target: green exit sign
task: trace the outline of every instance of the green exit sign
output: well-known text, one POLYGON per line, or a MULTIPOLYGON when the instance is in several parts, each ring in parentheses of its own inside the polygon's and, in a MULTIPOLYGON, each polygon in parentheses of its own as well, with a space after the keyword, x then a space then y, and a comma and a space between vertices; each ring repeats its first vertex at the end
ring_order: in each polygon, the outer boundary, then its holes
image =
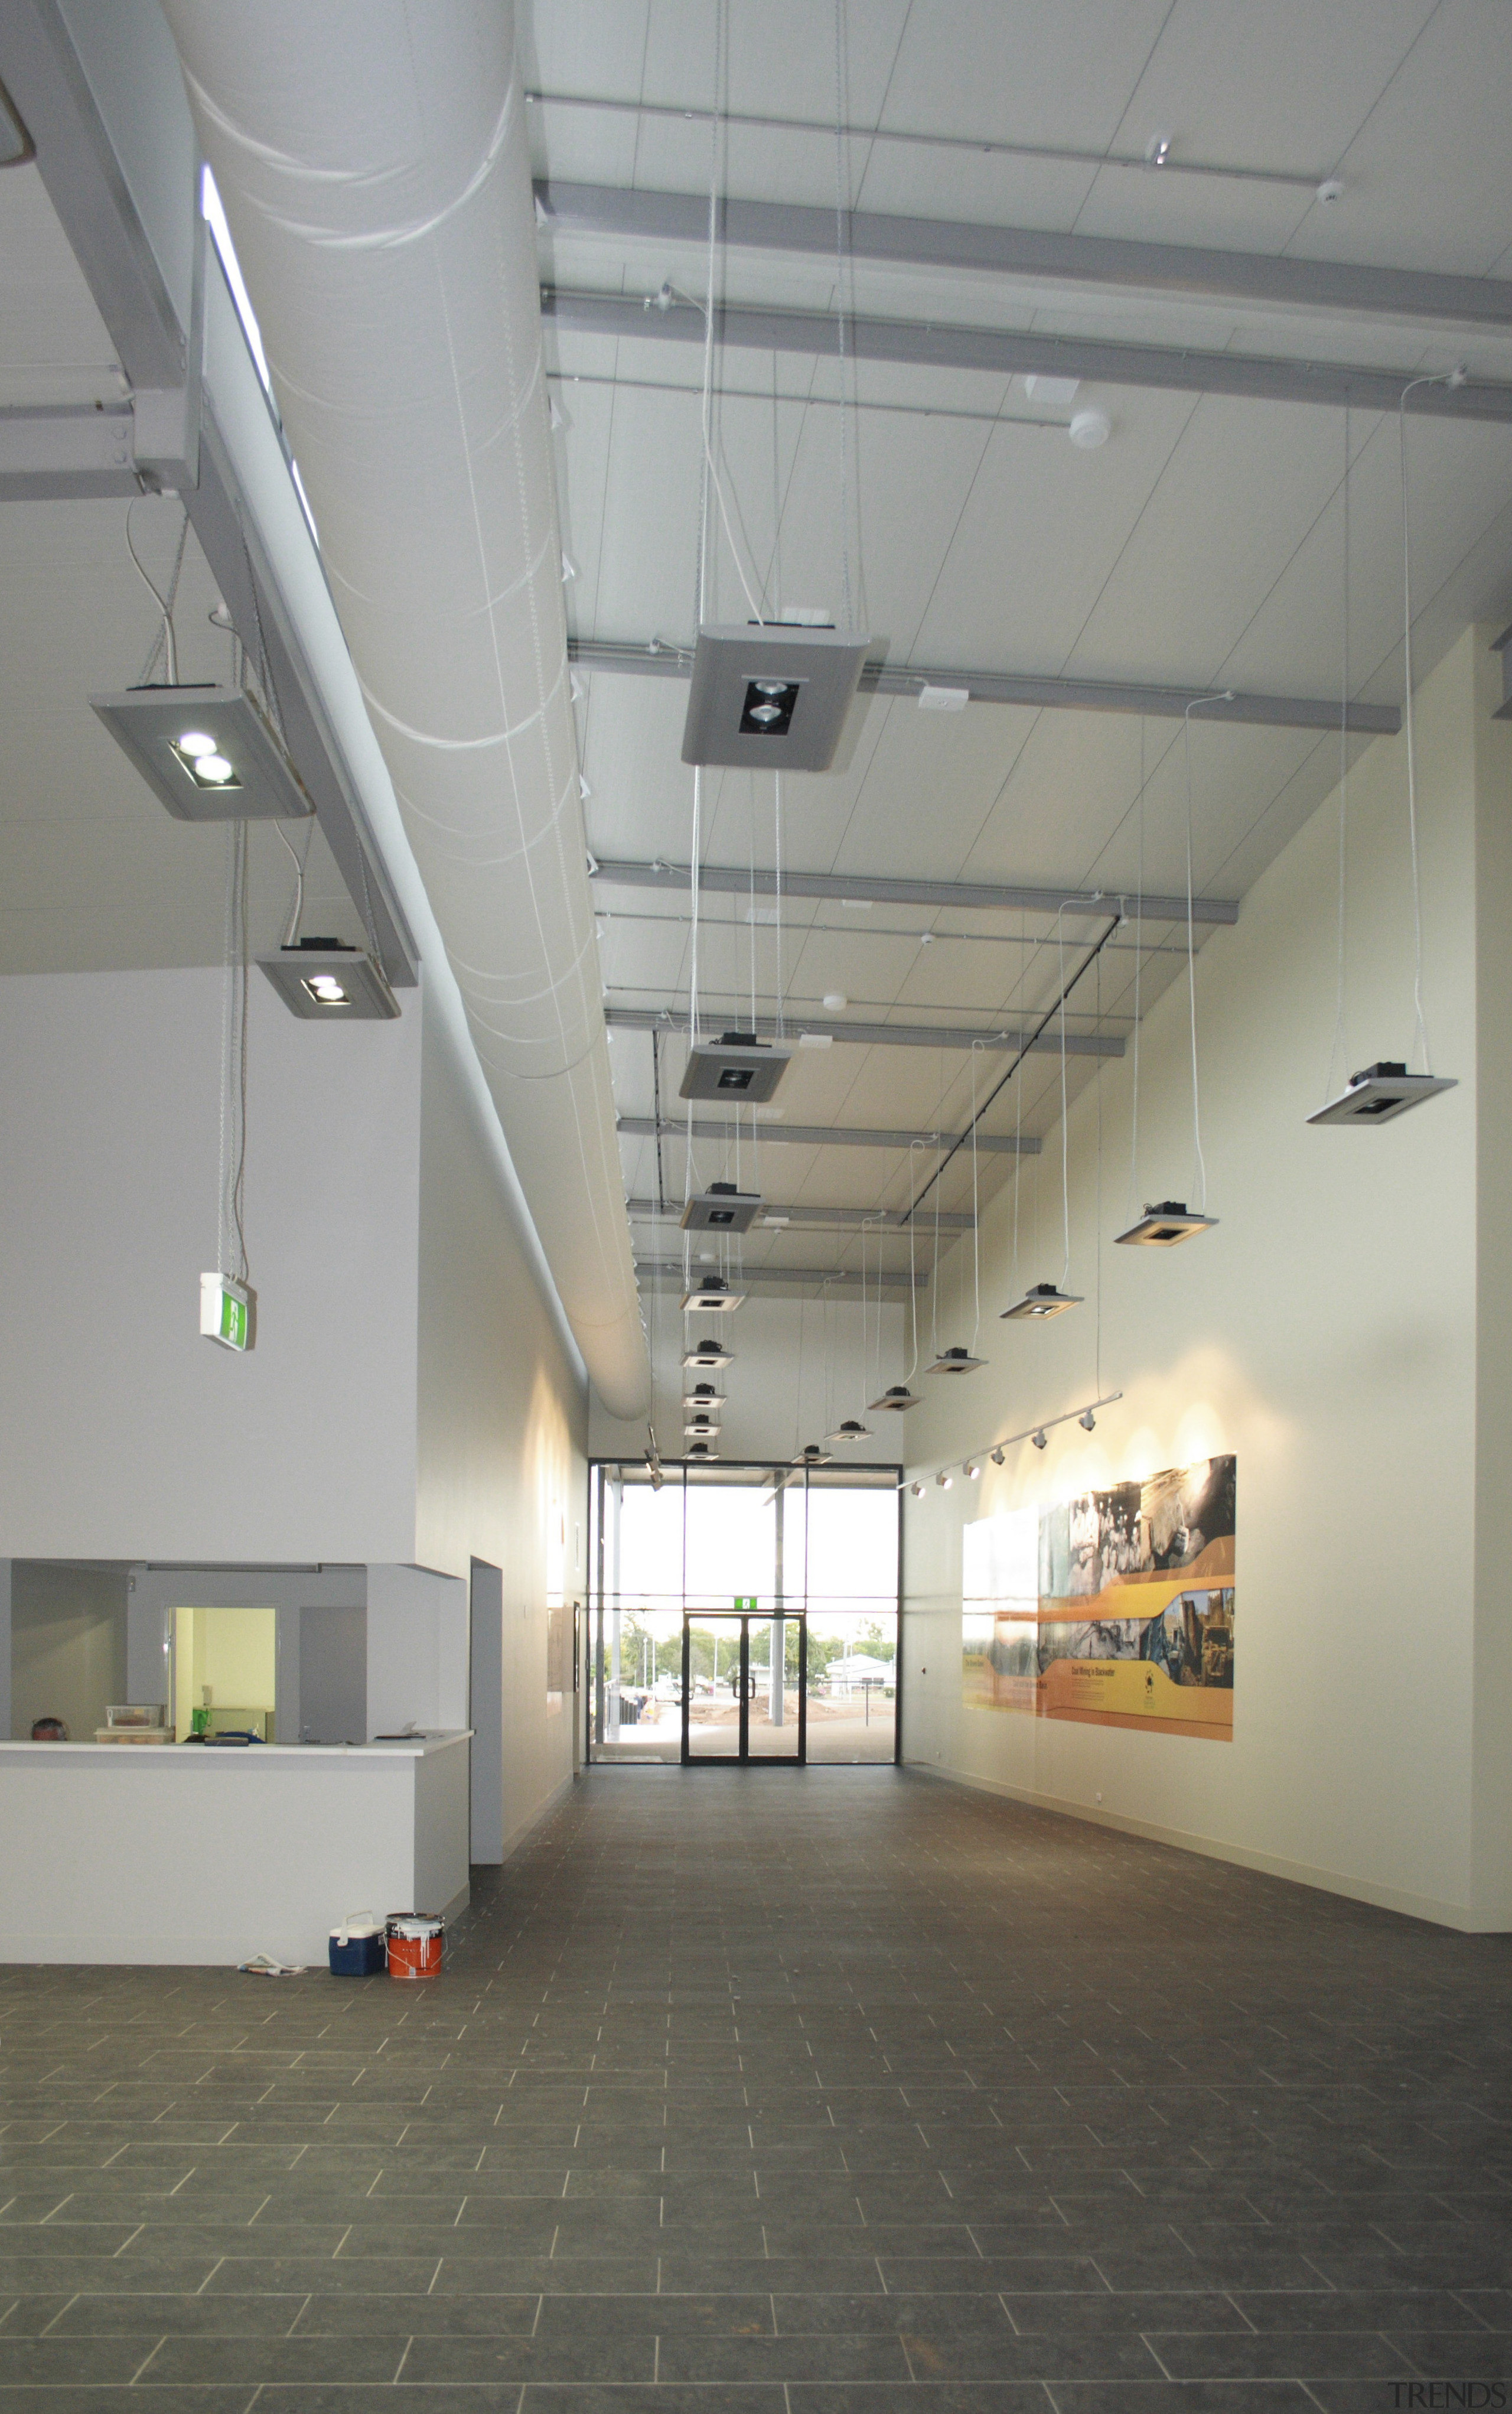
POLYGON ((734 1606, 736 1612, 755 1613, 758 1607, 758 1596, 734 1596, 734 1606))
POLYGON ((256 1292, 248 1286, 215 1271, 200 1274, 200 1334, 241 1354, 254 1347, 256 1334, 256 1292))

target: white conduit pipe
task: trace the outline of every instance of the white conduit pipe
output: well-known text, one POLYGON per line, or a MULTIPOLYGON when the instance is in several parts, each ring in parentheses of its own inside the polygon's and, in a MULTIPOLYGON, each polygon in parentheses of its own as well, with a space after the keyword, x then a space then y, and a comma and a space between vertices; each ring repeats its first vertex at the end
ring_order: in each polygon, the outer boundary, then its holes
POLYGON ((592 916, 567 662, 562 561, 541 354, 534 216, 524 104, 509 0, 165 0, 202 148, 215 174, 264 340, 280 409, 312 507, 334 597, 500 1120, 566 1313, 600 1396, 616 1417, 645 1415, 650 1381, 626 1218, 592 916))

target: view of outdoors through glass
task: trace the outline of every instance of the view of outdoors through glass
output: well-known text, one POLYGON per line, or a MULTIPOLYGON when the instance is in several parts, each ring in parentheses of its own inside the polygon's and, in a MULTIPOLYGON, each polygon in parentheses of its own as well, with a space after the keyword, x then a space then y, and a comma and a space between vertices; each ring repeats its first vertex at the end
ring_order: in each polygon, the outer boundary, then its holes
POLYGON ((591 1760, 636 1763, 750 1759, 863 1763, 893 1760, 896 1754, 899 1507, 896 1476, 868 1481, 857 1470, 825 1482, 812 1470, 775 1490, 770 1472, 685 1482, 672 1471, 658 1490, 640 1469, 594 1469, 593 1572, 588 1640, 588 1753, 591 1760))

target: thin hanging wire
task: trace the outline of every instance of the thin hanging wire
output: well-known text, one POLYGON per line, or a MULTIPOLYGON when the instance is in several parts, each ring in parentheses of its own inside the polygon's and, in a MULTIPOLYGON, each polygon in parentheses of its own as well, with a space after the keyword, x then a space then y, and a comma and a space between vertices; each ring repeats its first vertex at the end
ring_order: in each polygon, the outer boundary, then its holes
POLYGON ((783 927, 782 855, 783 812, 782 776, 779 771, 775 773, 774 827, 777 992, 776 1005, 777 1037, 779 1042, 785 1037, 785 978, 783 954, 783 927))
MULTIPOLYGON (((1101 1365, 1103 1304, 1102 1284, 1104 1131, 1103 1060, 1099 1054, 1094 1072, 1096 1109, 1096 1182, 1094 1255, 1095 1300, 1095 1368, 1094 1390, 1098 1399, 1103 1395, 1101 1365)), ((1095 1003, 1097 1033, 1101 1036, 1103 1017, 1103 989, 1102 956, 1100 952, 1096 960, 1096 983, 1095 1003)))
POLYGON ((977 1055, 985 1043, 979 1039, 973 1039, 971 1052, 971 1140, 973 1271, 974 1291, 974 1317, 971 1354, 975 1355, 980 1333, 981 1316, 978 1165, 976 1091, 976 1070, 977 1055))
POLYGON ((1139 721, 1140 772, 1137 803, 1137 849, 1134 1030, 1133 1035, 1132 1123, 1128 1222, 1132 1227, 1138 1214, 1137 1175, 1140 1089, 1140 1056, 1142 1020, 1142 934, 1145 872, 1146 808, 1147 801, 1146 723, 1143 714, 1139 721))
POLYGON ((249 961, 247 887, 247 824, 242 817, 230 824, 227 872, 219 1118, 217 1270, 243 1284, 250 1281, 245 1226, 245 1185, 246 1155, 247 1020, 249 961))
POLYGON ((1351 680, 1350 649, 1351 494, 1351 413, 1347 395, 1344 410, 1344 464, 1342 486, 1342 570, 1341 710, 1338 837, 1336 1018, 1324 1091, 1325 1105, 1334 1093, 1336 1071, 1346 1059, 1346 902, 1348 805, 1348 718, 1351 680))
POLYGON ((1192 711, 1208 703, 1229 701, 1232 692, 1227 690, 1191 699, 1183 713, 1183 742, 1186 798, 1185 836, 1186 855, 1187 946, 1193 1125, 1194 1182, 1200 1214, 1207 1214, 1207 1172, 1201 1140, 1197 1027, 1194 970, 1193 813, 1190 725, 1192 711))
POLYGON ((943 1051, 940 1059, 940 1083, 937 1103, 937 1127, 934 1135, 937 1159, 934 1186, 934 1216, 933 1249, 930 1278, 931 1297, 931 1346, 933 1357, 937 1362, 941 1354, 938 1332, 938 1303, 940 1259, 940 1219, 943 1136, 942 1125, 945 1083, 943 1051))
POLYGON ((841 535, 843 625, 853 627, 850 543, 850 494, 847 393, 846 257, 845 226, 849 201, 849 181, 845 149, 847 61, 846 56, 845 0, 835 0, 836 216, 837 319, 839 385, 839 495, 841 535))
MULTIPOLYGON (((1015 1097, 1015 1147, 1013 1254, 1012 1279, 1015 1298, 1019 1297, 1019 1223, 1022 1179, 1021 1130, 1023 1088, 1021 1065, 1015 1072, 1014 1086, 1015 1097)), ((1018 1003, 1026 972, 1027 914, 1021 910, 1018 980, 1015 986, 1015 1008, 1022 1014, 1018 1003)))
POLYGON ((1057 921, 1060 998, 1060 1066, 1062 1184, 1063 1260, 1061 1289, 1068 1287, 1070 1268, 1069 1171, 1066 1045, 1066 987, 1064 976, 1063 906, 1058 911, 1057 921))
POLYGON ((1430 1050, 1423 999, 1422 972, 1423 957, 1416 796, 1414 692, 1412 659, 1413 609, 1412 604, 1408 471, 1405 434, 1405 404, 1408 395, 1418 385, 1447 382, 1443 376, 1416 379, 1403 387, 1399 403, 1399 433, 1403 570, 1405 730, 1410 855, 1415 950, 1414 989, 1415 1021, 1415 1051, 1420 1051, 1423 1070, 1431 1074, 1430 1050))
MULTIPOLYGON (((912 1316, 912 1359, 905 1380, 906 1385, 911 1386, 918 1366, 919 1352, 918 1310, 915 1255, 915 1222, 912 1207, 908 1214, 910 1259, 910 1287, 912 1316)), ((915 1150, 921 1150, 927 1144, 921 1138, 910 1141, 910 1166, 915 1150)), ((911 1173, 909 1186, 911 1197, 916 1187, 911 1173)))
POLYGON ((149 683, 160 654, 164 655, 169 686, 179 685, 176 640, 172 618, 188 531, 188 514, 185 512, 166 592, 160 591, 143 565, 132 540, 131 520, 132 511, 144 498, 137 495, 127 505, 125 522, 126 544, 133 564, 159 611, 161 621, 137 683, 141 687, 149 683))

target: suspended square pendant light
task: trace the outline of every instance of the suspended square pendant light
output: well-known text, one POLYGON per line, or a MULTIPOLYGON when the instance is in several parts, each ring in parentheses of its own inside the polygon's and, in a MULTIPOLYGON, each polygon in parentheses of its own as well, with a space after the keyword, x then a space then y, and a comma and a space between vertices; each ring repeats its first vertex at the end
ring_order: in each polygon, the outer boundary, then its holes
POLYGON ((1083 1302, 1083 1295, 1070 1294, 1052 1283, 1031 1286, 1015 1304, 1002 1313, 1002 1320, 1043 1319, 1056 1316, 1083 1302))
POLYGON ((718 1042, 697 1042, 691 1046, 678 1095, 685 1099, 745 1103, 763 1103, 773 1097, 793 1053, 789 1047, 759 1041, 753 1033, 725 1032, 718 1042))
POLYGON ((878 1398, 867 1404, 869 1412, 891 1411, 904 1411, 920 1404, 920 1395, 913 1395, 905 1384, 891 1386, 878 1398))
POLYGON ((242 689, 211 683, 173 687, 147 687, 90 697, 91 707, 171 814, 185 821, 307 818, 315 809, 269 720, 242 689))
POLYGON ((719 1420, 701 1414, 695 1414, 685 1421, 684 1433, 686 1438, 701 1438, 707 1439, 717 1439, 719 1433, 719 1420))
POLYGON ((258 957, 257 961, 289 1010, 299 1018, 319 1021, 396 1019, 401 1009, 380 967, 368 953, 329 938, 309 938, 258 957))
POLYGON ((834 760, 871 641, 856 632, 786 624, 704 625, 699 629, 682 748, 682 760, 689 765, 723 765, 759 770, 826 771, 834 760))
POLYGON ((683 1354, 682 1364, 685 1369, 702 1372, 721 1370, 734 1363, 734 1352, 718 1341, 704 1340, 683 1354))
POLYGON ((973 1356, 963 1347, 946 1349, 925 1371, 929 1374, 963 1375, 979 1368, 986 1362, 973 1356))
POLYGON ((731 1289, 721 1277, 713 1274, 682 1294, 681 1305, 685 1311, 731 1311, 742 1304, 745 1294, 731 1289))
POLYGON ((831 1454, 816 1443, 809 1443, 796 1455, 793 1463, 796 1466, 821 1467, 831 1463, 831 1454))
POLYGON ((840 1446, 870 1438, 869 1430, 856 1419, 846 1419, 832 1432, 824 1437, 825 1445, 840 1446))
POLYGON ((692 1230, 726 1230, 744 1232, 749 1229, 761 1206, 760 1195, 741 1193, 732 1183, 715 1182, 710 1185, 707 1191, 689 1200, 680 1220, 682 1229, 692 1230))
POLYGON ((1169 1200, 1147 1204, 1143 1217, 1115 1237, 1118 1244, 1141 1245, 1164 1247, 1177 1244, 1215 1227, 1219 1219, 1188 1211, 1184 1202, 1169 1200))
POLYGON ((1383 1061, 1351 1076, 1345 1092, 1308 1117, 1308 1124, 1318 1125, 1371 1125, 1390 1120, 1429 1098, 1458 1085, 1455 1079, 1409 1073, 1404 1063, 1383 1061))
POLYGON ((710 1463, 718 1458, 718 1450, 709 1443, 702 1441, 693 1441, 689 1446, 686 1456, 689 1461, 694 1463, 710 1463))
POLYGON ((702 1411, 716 1415, 725 1404, 712 1383, 700 1382, 685 1389, 682 1399, 685 1409, 702 1411))

